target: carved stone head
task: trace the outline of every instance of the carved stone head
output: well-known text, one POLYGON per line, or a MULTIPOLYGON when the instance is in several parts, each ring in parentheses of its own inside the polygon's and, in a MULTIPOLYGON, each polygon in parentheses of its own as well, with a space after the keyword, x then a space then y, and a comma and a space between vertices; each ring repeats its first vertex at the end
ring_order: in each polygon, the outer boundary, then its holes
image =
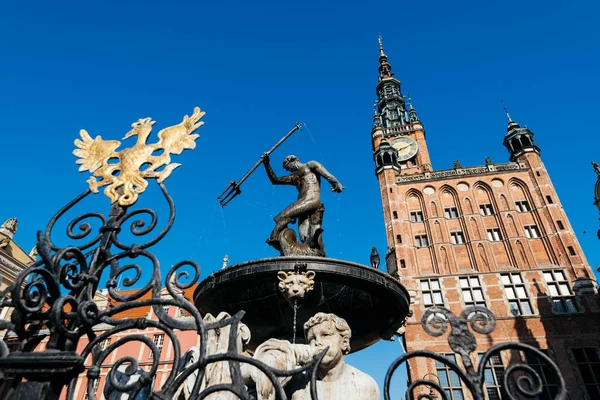
POLYGON ((278 271, 279 289, 283 294, 287 301, 292 305, 295 301, 304 299, 308 293, 314 289, 314 283, 315 271, 296 272, 292 272, 278 271))
POLYGON ((319 312, 309 319, 304 325, 304 330, 308 343, 320 352, 329 346, 329 349, 323 360, 322 364, 331 366, 336 364, 342 360, 344 355, 350 352, 351 329, 346 321, 338 315, 319 312))

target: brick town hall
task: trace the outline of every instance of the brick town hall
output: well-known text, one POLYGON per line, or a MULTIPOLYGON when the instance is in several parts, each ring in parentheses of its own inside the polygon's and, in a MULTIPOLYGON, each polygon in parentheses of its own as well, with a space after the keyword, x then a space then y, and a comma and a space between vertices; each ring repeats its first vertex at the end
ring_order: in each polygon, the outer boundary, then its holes
MULTIPOLYGON (((435 171, 429 156, 424 126, 412 104, 408 107, 380 41, 379 78, 376 88, 379 100, 372 131, 372 140, 377 177, 380 187, 388 248, 386 258, 389 273, 399 278, 411 295, 413 315, 408 321, 404 341, 407 351, 430 350, 455 358, 447 343, 447 335, 433 339, 423 331, 420 322, 425 309, 435 305, 444 306, 457 315, 468 305, 481 305, 489 308, 497 316, 497 327, 489 336, 478 336, 478 351, 483 352, 494 344, 519 341, 539 348, 556 361, 565 378, 569 395, 581 399, 600 399, 600 308, 591 270, 542 160, 533 132, 509 118, 504 143, 511 162, 496 164, 488 158, 485 165, 464 168, 456 161, 453 169, 435 171)), ((453 400, 467 398, 456 374, 434 360, 410 360, 408 377, 412 382, 429 374, 436 375, 449 398, 453 400)), ((490 399, 506 398, 501 387, 505 369, 521 354, 505 352, 492 358, 486 372, 486 391, 490 399)), ((533 359, 526 359, 528 365, 538 372, 546 384, 541 399, 553 397, 556 380, 533 359)), ((444 140, 431 134, 430 140, 444 140)))

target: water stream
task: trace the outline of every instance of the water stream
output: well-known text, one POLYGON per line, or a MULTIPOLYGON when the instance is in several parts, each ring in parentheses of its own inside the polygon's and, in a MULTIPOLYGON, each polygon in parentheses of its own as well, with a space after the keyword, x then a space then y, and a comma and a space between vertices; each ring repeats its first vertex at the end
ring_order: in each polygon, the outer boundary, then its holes
POLYGON ((297 308, 298 308, 297 304, 297 300, 294 300, 294 304, 293 308, 294 310, 293 329, 293 344, 297 343, 296 342, 296 338, 297 322, 297 308))

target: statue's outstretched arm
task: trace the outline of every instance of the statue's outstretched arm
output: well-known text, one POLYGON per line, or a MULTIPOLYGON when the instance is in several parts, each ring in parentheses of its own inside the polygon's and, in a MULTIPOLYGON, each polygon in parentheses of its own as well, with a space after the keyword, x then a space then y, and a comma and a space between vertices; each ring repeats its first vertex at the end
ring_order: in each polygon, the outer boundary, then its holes
POLYGON ((324 178, 330 183, 332 187, 332 191, 339 193, 341 193, 344 188, 340 182, 330 173, 326 170, 324 166, 319 163, 315 161, 311 161, 307 163, 307 164, 311 170, 317 173, 324 178))
POLYGON ((268 154, 263 154, 262 159, 265 169, 270 180, 273 185, 286 184, 292 185, 293 184, 291 175, 289 176, 278 177, 275 173, 270 164, 270 160, 268 154))

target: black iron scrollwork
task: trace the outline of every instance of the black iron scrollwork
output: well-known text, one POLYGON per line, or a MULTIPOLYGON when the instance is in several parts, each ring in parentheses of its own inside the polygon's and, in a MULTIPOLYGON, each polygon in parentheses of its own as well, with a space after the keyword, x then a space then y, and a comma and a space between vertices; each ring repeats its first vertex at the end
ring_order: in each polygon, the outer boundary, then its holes
MULTIPOLYGON (((389 389, 393 374, 401 364, 415 358, 428 358, 443 364, 456 374, 462 383, 471 394, 474 400, 484 400, 485 369, 491 357, 505 350, 512 350, 529 354, 536 357, 548 366, 549 370, 556 377, 558 385, 555 400, 565 400, 567 394, 565 382, 557 366, 551 359, 538 349, 523 343, 505 343, 492 346, 482 355, 476 369, 471 356, 477 349, 476 339, 469 327, 478 334, 490 334, 496 326, 496 319, 494 315, 488 308, 480 306, 469 306, 457 317, 449 310, 443 307, 431 307, 424 312, 421 321, 422 328, 430 335, 437 337, 445 334, 450 329, 448 336, 448 343, 452 351, 460 356, 464 369, 459 367, 457 363, 440 354, 426 350, 412 351, 400 357, 393 362, 386 375, 384 390, 384 396, 386 400, 390 399, 389 389)), ((504 375, 503 386, 509 399, 516 400, 523 397, 532 398, 541 394, 543 390, 543 381, 535 369, 524 363, 520 362, 510 364, 504 375)), ((415 392, 426 387, 428 393, 418 393, 417 399, 437 399, 434 389, 443 400, 449 400, 447 393, 438 381, 424 379, 419 379, 413 381, 407 388, 407 399, 415 399, 415 392)))
POLYGON ((0 307, 12 309, 11 321, 0 321, 0 328, 11 332, 8 336, 18 343, 16 351, 10 352, 5 341, 0 339, 0 384, 12 386, 3 392, 11 399, 40 395, 58 396, 65 387, 67 400, 74 398, 78 374, 85 372, 89 400, 99 398, 93 389, 103 367, 113 352, 130 342, 138 342, 150 349, 152 365, 143 371, 135 357, 125 356, 111 364, 104 395, 127 393, 133 399, 145 389, 153 399, 172 399, 181 394, 183 385, 188 385, 186 398, 203 399, 215 392, 229 392, 242 399, 254 398, 243 371, 246 365, 263 372, 274 387, 278 398, 286 398, 280 378, 307 372, 315 377, 319 359, 291 372, 276 370, 250 357, 240 354, 236 338, 244 312, 217 321, 206 322, 192 303, 180 293, 198 283, 201 275, 200 267, 192 261, 182 261, 173 266, 162 280, 159 261, 148 249, 166 236, 176 219, 174 203, 163 184, 158 183, 169 208, 169 216, 161 229, 157 213, 149 208, 132 209, 114 204, 108 216, 98 213, 85 213, 66 223, 66 237, 72 242, 64 248, 53 241, 54 230, 60 219, 91 193, 88 189, 69 203, 52 218, 44 232, 38 232, 39 260, 20 274, 13 284, 0 293, 0 307), (146 334, 121 335, 128 330, 148 328, 160 331, 173 343, 173 366, 165 382, 158 388, 149 388, 159 367, 159 348, 146 334), (175 330, 195 331, 199 337, 196 359, 192 362, 181 354, 182 349, 175 330), (225 352, 212 354, 206 349, 210 330, 220 331, 229 326, 229 341, 225 352), (230 381, 207 385, 207 371, 212 364, 227 362, 230 381), (158 319, 140 318, 122 318, 118 315, 124 311, 151 306, 158 319), (93 299, 102 285, 107 289, 109 297, 118 305, 100 310, 93 299), (185 311, 185 319, 168 316, 162 307, 171 305, 185 311), (142 239, 143 243, 125 243, 119 234, 123 228, 128 229, 129 237, 142 239), (36 351, 36 347, 46 335, 49 339, 44 352, 36 351), (88 339, 87 346, 78 352, 78 343, 83 336, 88 339), (116 289, 119 281, 122 287, 133 289, 126 292, 116 289), (107 338, 116 338, 107 346, 101 347, 107 338), (103 331, 93 331, 98 324, 105 324, 103 331), (163 287, 170 295, 169 299, 161 295, 163 287), (130 376, 137 375, 136 379, 121 379, 130 376))

